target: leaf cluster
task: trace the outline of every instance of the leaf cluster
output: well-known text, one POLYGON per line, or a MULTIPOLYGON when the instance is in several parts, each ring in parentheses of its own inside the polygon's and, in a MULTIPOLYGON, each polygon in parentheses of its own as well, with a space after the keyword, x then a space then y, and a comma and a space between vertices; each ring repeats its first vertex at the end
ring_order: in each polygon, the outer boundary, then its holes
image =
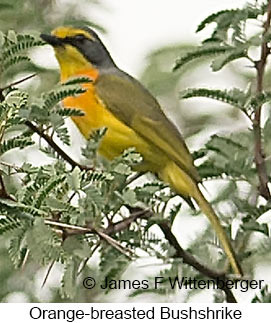
POLYGON ((188 52, 178 59, 177 60, 174 69, 175 70, 181 69, 185 65, 199 58, 204 57, 212 59, 211 67, 213 71, 218 71, 231 62, 242 58, 252 62, 253 60, 249 55, 249 49, 259 46, 266 40, 267 35, 262 39, 262 33, 249 37, 246 33, 247 28, 246 27, 251 20, 261 20, 265 14, 267 5, 266 3, 259 3, 257 1, 253 4, 247 4, 241 9, 223 10, 216 13, 212 14, 202 21, 197 28, 197 32, 200 32, 211 24, 216 25, 210 37, 207 38, 202 41, 202 45, 192 51, 188 52))

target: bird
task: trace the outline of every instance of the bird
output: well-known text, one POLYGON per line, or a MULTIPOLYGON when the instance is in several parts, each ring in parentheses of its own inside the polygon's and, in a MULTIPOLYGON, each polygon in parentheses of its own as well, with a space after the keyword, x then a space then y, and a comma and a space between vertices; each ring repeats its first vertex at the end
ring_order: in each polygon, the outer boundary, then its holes
POLYGON ((63 100, 64 107, 80 109, 84 112, 84 116, 73 116, 72 119, 84 137, 89 138, 97 129, 105 127, 107 130, 101 142, 98 153, 110 161, 120 155, 128 148, 134 147, 144 160, 138 165, 136 170, 142 172, 150 172, 169 185, 175 192, 186 200, 194 200, 202 212, 206 215, 215 231, 226 254, 233 271, 237 276, 242 276, 243 272, 231 243, 218 217, 210 204, 203 195, 200 188, 201 179, 194 164, 193 159, 179 130, 176 126, 167 116, 154 96, 135 78, 118 68, 109 52, 95 31, 88 27, 61 26, 56 28, 49 34, 41 34, 40 37, 54 49, 55 55, 60 67, 60 81, 64 82, 73 77, 85 76, 93 81, 82 84, 86 91, 78 96, 68 97, 63 100))

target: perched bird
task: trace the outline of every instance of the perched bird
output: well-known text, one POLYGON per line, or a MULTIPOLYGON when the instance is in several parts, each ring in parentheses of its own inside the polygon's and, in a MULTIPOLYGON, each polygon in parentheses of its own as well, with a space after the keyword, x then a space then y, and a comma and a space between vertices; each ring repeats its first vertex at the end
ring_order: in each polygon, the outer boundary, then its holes
POLYGON ((127 148, 134 147, 144 158, 139 170, 143 172, 149 171, 157 175, 160 179, 169 184, 172 189, 187 200, 194 199, 202 211, 209 219, 225 251, 234 272, 239 275, 243 274, 230 242, 213 209, 199 189, 200 178, 194 165, 192 158, 181 134, 174 124, 165 115, 157 101, 141 83, 117 67, 106 48, 96 33, 89 28, 60 27, 52 31, 51 35, 42 34, 41 38, 53 46, 61 71, 61 81, 65 81, 70 77, 85 76, 91 78, 93 82, 83 84, 87 92, 75 97, 69 97, 63 100, 64 107, 80 108, 86 115, 72 118, 82 134, 88 138, 96 128, 107 127, 107 132, 103 138, 99 149, 99 153, 110 160, 119 155, 127 148))

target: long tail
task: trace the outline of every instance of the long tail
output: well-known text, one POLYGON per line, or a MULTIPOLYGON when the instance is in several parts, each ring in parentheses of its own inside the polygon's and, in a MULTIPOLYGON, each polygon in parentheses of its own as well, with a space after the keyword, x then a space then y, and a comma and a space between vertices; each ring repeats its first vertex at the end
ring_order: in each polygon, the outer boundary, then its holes
POLYGON ((169 183, 171 187, 175 189, 176 192, 183 196, 188 197, 192 197, 197 203, 202 212, 207 216, 213 227, 219 239, 233 269, 236 274, 242 276, 243 272, 241 267, 238 261, 229 239, 225 231, 221 225, 219 219, 211 206, 205 198, 201 192, 197 184, 191 177, 184 172, 173 162, 169 162, 160 172, 159 175, 162 180, 169 183))
POLYGON ((202 211, 208 218, 216 232, 217 235, 223 247, 231 265, 235 273, 241 276, 243 275, 243 272, 241 267, 238 261, 229 239, 225 231, 221 225, 219 219, 211 206, 205 198, 197 186, 197 190, 192 197, 193 197, 202 211))

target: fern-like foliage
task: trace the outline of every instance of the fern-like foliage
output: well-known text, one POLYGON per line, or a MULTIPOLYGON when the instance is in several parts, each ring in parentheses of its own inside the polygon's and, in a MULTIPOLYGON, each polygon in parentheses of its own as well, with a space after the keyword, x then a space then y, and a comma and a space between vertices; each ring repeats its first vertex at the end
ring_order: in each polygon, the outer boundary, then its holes
POLYGON ((84 94, 86 90, 82 85, 92 81, 86 77, 78 77, 67 81, 67 82, 57 86, 53 89, 47 92, 44 92, 41 97, 26 108, 21 111, 21 115, 30 120, 34 121, 42 126, 42 127, 46 125, 47 133, 51 128, 55 132, 58 138, 66 145, 70 145, 70 136, 67 128, 65 124, 65 118, 72 117, 79 117, 84 115, 84 112, 78 108, 70 107, 65 108, 61 106, 61 101, 68 97, 77 96, 84 94))
POLYGON ((271 301, 271 294, 269 290, 268 285, 266 285, 261 291, 259 296, 255 296, 252 301, 252 303, 270 303, 271 301))
POLYGON ((6 34, 2 34, 2 39, 1 43, 2 47, 0 58, 1 64, 1 68, 2 72, 7 71, 11 67, 19 63, 24 62, 30 62, 29 56, 28 58, 27 54, 27 50, 28 51, 33 48, 40 46, 44 44, 44 42, 30 35, 26 34, 17 34, 13 31, 10 31, 6 34))
POLYGON ((61 86, 48 93, 43 94, 43 98, 44 102, 43 103, 43 107, 45 110, 49 110, 53 108, 54 106, 65 98, 70 96, 74 96, 79 95, 85 92, 86 90, 76 84, 77 85, 71 84, 73 85, 68 84, 68 85, 61 86))
POLYGON ((19 221, 15 218, 3 216, 4 217, 0 218, 0 234, 2 234, 9 231, 19 228, 21 225, 19 221))
POLYGON ((198 170, 203 178, 208 178, 223 177, 224 174, 232 178, 240 179, 244 178, 248 181, 252 183, 255 173, 253 153, 253 147, 251 147, 252 133, 241 133, 239 134, 233 134, 227 137, 217 136, 219 135, 213 135, 209 141, 205 144, 205 148, 201 150, 201 157, 204 161, 199 165, 198 170))
POLYGON ((90 78, 85 76, 81 76, 77 77, 72 77, 68 79, 68 80, 61 84, 66 85, 72 85, 79 84, 90 83, 94 81, 90 78))
POLYGON ((196 32, 200 32, 212 23, 217 24, 210 38, 204 41, 207 42, 212 41, 219 42, 224 42, 228 40, 228 33, 230 29, 233 30, 231 39, 234 44, 238 45, 245 42, 246 38, 244 33, 245 27, 247 20, 252 19, 256 19, 260 16, 264 15, 266 11, 266 3, 259 4, 257 1, 253 4, 248 3, 241 9, 234 9, 222 10, 218 12, 212 14, 206 18, 201 22, 197 28, 196 32))
POLYGON ((0 151, 0 155, 1 155, 12 149, 17 148, 23 149, 34 144, 34 142, 28 137, 21 136, 6 140, 1 144, 0 151))
POLYGON ((56 112, 56 113, 62 117, 75 117, 84 116, 85 114, 84 112, 78 109, 72 108, 65 108, 57 107, 56 112))
POLYGON ((236 88, 229 90, 214 90, 206 88, 196 88, 192 89, 188 89, 179 95, 182 99, 186 99, 196 97, 203 97, 217 100, 226 103, 239 108, 242 110, 244 107, 247 99, 246 97, 246 93, 241 90, 236 88))
POLYGON ((261 44, 264 39, 263 39, 258 35, 251 37, 246 36, 246 24, 252 19, 259 19, 266 13, 266 3, 261 3, 255 2, 255 4, 247 4, 241 9, 232 9, 222 10, 209 16, 200 23, 196 31, 199 32, 201 31, 211 24, 215 23, 215 27, 210 37, 204 39, 201 46, 177 59, 174 69, 175 70, 182 68, 186 64, 191 62, 198 58, 205 57, 211 59, 215 56, 215 57, 211 65, 213 71, 218 71, 232 61, 242 58, 252 60, 248 54, 250 48, 261 44))
POLYGON ((105 127, 103 128, 97 129, 91 133, 86 146, 81 149, 82 155, 86 158, 93 161, 95 164, 97 156, 97 151, 101 144, 102 140, 105 135, 107 131, 107 128, 105 127))
POLYGON ((16 268, 20 268, 21 264, 22 265, 26 255, 27 249, 27 247, 25 239, 25 233, 27 229, 28 228, 24 227, 16 230, 13 230, 13 236, 10 240, 8 251, 10 258, 15 267, 16 268))
POLYGON ((29 228, 26 234, 26 240, 27 246, 31 253, 33 257, 43 264, 47 264, 53 260, 63 262, 66 256, 64 251, 61 245, 61 240, 59 236, 53 231, 45 225, 43 219, 37 218, 33 223, 32 227, 29 228))
POLYGON ((223 54, 228 53, 232 56, 235 51, 235 48, 230 46, 224 46, 213 44, 209 45, 207 45, 199 47, 193 51, 187 53, 176 61, 176 63, 174 67, 174 71, 181 68, 186 64, 196 59, 204 57, 217 56, 223 54))

